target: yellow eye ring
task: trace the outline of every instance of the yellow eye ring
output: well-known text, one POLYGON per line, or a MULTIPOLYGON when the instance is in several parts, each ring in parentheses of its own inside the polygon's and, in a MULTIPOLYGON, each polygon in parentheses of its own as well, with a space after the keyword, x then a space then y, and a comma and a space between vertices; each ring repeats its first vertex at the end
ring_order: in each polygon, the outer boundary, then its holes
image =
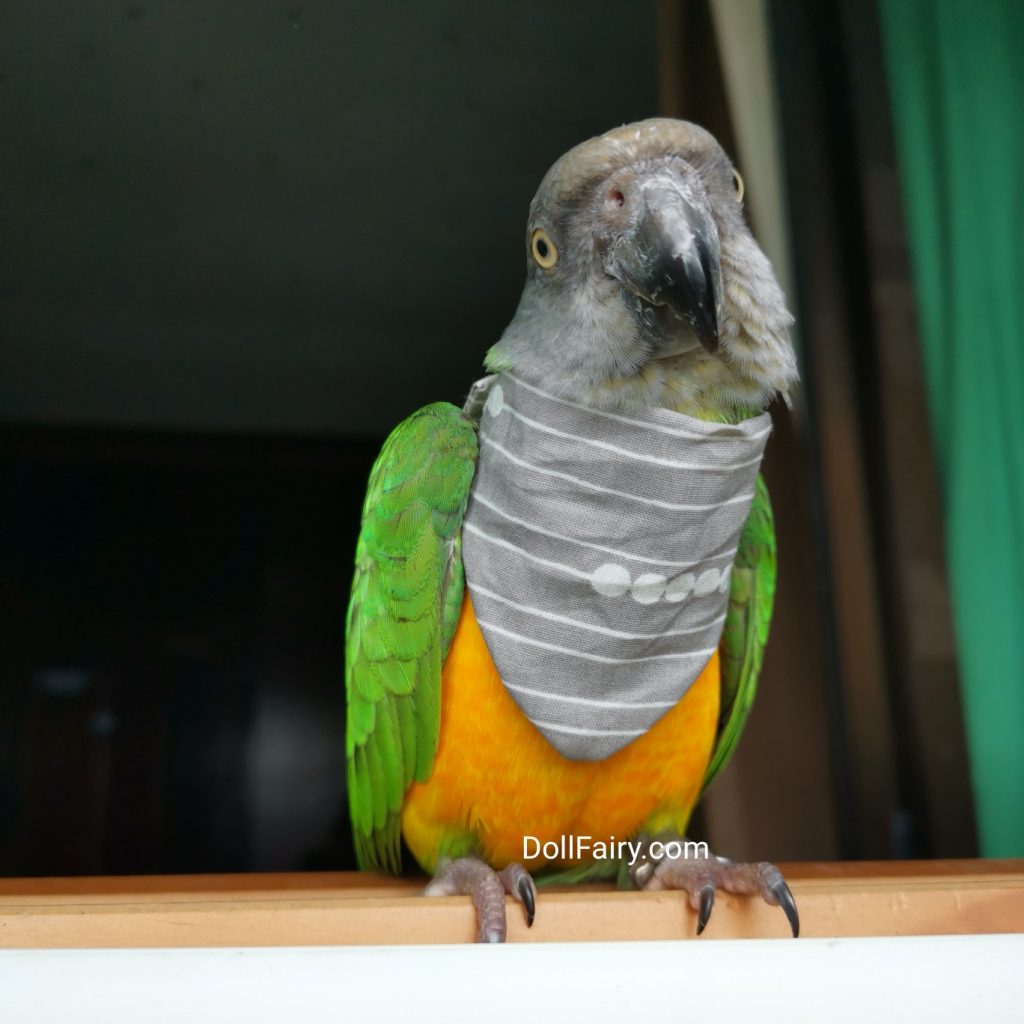
POLYGON ((737 203, 742 202, 744 196, 745 190, 744 180, 737 170, 733 169, 733 174, 737 203))
POLYGON ((531 238, 531 253, 536 263, 543 269, 551 269, 558 260, 558 251, 547 232, 539 228, 533 231, 531 238))

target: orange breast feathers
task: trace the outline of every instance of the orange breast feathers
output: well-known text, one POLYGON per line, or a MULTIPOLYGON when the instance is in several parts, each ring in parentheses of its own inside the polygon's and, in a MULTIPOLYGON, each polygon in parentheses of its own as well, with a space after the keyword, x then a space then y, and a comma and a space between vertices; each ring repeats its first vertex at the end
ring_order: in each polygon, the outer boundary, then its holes
MULTIPOLYGON (((523 835, 556 842, 563 836, 590 836, 595 841, 626 840, 641 830, 684 832, 700 790, 715 739, 720 697, 720 671, 717 651, 683 698, 644 734, 609 758, 596 762, 567 760, 556 751, 524 715, 503 686, 478 626, 467 590, 453 643, 444 665, 441 686, 441 731, 433 772, 427 783, 415 783, 408 792, 402 814, 403 836, 424 870, 432 871, 439 853, 470 844, 495 868, 523 859, 523 835)), ((533 861, 527 866, 533 871, 549 862, 533 861)), ((549 863, 562 866, 577 862, 556 860, 549 863)))

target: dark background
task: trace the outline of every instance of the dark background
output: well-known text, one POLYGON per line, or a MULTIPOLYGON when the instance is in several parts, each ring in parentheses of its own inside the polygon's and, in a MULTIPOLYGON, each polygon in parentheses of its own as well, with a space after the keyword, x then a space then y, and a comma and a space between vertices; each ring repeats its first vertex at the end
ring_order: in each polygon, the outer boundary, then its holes
POLYGON ((4 416, 34 422, 185 431, 378 437, 420 403, 459 394, 480 372, 481 357, 512 315, 524 277, 523 233, 528 204, 548 164, 568 147, 615 124, 651 115, 658 107, 654 7, 641 2, 626 19, 613 4, 524 2, 493 5, 444 2, 126 2, 5 4, 0 115, 5 128, 0 229, 5 257, 1 399, 4 416))
POLYGON ((448 2, 42 3, 1 6, 3 160, 0 164, 2 499, 0 534, 3 638, 0 653, 0 871, 9 874, 164 872, 350 866, 344 787, 343 623, 360 507, 370 464, 386 431, 422 403, 462 398, 515 307, 524 276, 522 237, 529 200, 552 159, 584 137, 657 111, 655 10, 640 3, 627 19, 612 3, 455 4, 448 2))
MULTIPOLYGON (((20 875, 351 868, 344 786, 343 626, 360 506, 369 468, 386 431, 424 402, 461 400, 514 309, 523 279, 523 229, 529 200, 548 165, 570 145, 619 123, 663 113, 701 121, 737 152, 709 8, 703 0, 632 4, 395 2, 0 3, 0 617, 0 873, 20 875)), ((871 4, 776 0, 769 8, 791 211, 805 385, 795 418, 780 408, 766 466, 780 528, 781 591, 760 697, 738 757, 713 789, 700 827, 724 853, 763 859, 967 854, 975 850, 938 514, 880 54, 871 4)))

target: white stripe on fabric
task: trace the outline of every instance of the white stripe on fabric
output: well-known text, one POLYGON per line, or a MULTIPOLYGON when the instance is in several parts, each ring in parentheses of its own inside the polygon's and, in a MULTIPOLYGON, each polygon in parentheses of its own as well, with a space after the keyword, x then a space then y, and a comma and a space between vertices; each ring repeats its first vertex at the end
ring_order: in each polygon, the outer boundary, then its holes
POLYGON ((666 566, 678 569, 690 569, 711 564, 719 559, 731 559, 737 554, 737 547, 713 556, 709 559, 686 562, 677 562, 646 557, 614 548, 593 543, 548 530, 512 515, 475 491, 474 498, 508 521, 539 534, 557 540, 575 544, 626 559, 653 565, 666 566))
POLYGON ((577 697, 539 690, 503 681, 503 685, 507 688, 548 700, 598 707, 625 709, 649 709, 662 708, 667 709, 675 706, 679 701, 659 702, 625 702, 577 697))
POLYGON ((591 580, 591 574, 585 573, 563 564, 547 560, 533 554, 509 542, 486 533, 468 521, 464 521, 462 528, 490 543, 512 551, 537 564, 566 573, 580 579, 591 580))
POLYGON ((702 650, 643 656, 631 658, 614 658, 591 654, 527 637, 478 618, 478 625, 530 646, 587 660, 607 664, 634 664, 665 660, 685 660, 700 656, 710 657, 718 647, 702 650))
POLYGON ((480 422, 478 465, 463 525, 462 547, 467 593, 474 599, 479 625, 509 696, 563 757, 592 761, 609 756, 640 736, 675 706, 714 656, 728 612, 729 575, 756 486, 757 458, 771 432, 768 414, 734 424, 704 421, 663 409, 598 410, 547 393, 548 380, 527 383, 504 371, 495 377, 480 422))
POLYGON ((510 461, 526 469, 543 475, 561 479, 581 487, 600 493, 608 494, 671 511, 691 512, 710 512, 731 504, 749 503, 753 497, 754 490, 717 503, 690 505, 665 502, 613 489, 603 487, 570 475, 542 468, 520 459, 489 437, 481 430, 479 435, 481 441, 493 448, 510 461))
MULTIPOLYGON (((570 400, 550 394, 535 386, 527 383, 507 370, 508 377, 521 387, 555 403, 593 415, 675 437, 684 437, 703 441, 706 435, 692 429, 668 427, 589 406, 581 405, 570 400)), ((756 440, 766 436, 772 431, 770 425, 762 431, 744 436, 747 440, 756 440)))
MULTIPOLYGON (((519 611, 576 627, 599 634, 626 640, 656 640, 666 637, 689 635, 707 630, 724 622, 728 613, 724 613, 717 618, 703 625, 653 634, 639 634, 620 631, 588 623, 530 606, 519 604, 476 583, 470 589, 474 592, 512 607, 519 611)), ((673 706, 669 704, 655 706, 673 706)), ((481 535, 478 529, 476 534, 481 535)))
POLYGON ((533 429, 570 441, 582 443, 635 460, 674 469, 702 472, 728 472, 760 463, 761 456, 735 463, 700 464, 683 462, 646 455, 592 438, 571 434, 543 424, 516 410, 506 398, 502 408, 502 412, 507 412, 533 429))
POLYGON ((535 727, 572 735, 587 736, 628 736, 637 737, 643 735, 647 729, 631 730, 589 729, 559 725, 534 719, 530 719, 535 727))

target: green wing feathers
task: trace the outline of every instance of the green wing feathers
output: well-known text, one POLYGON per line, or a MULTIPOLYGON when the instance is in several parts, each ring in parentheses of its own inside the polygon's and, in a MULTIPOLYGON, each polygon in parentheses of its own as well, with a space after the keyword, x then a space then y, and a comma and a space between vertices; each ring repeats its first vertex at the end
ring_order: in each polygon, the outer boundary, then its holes
POLYGON ((719 732, 704 781, 705 788, 728 762, 740 737, 756 695, 758 679, 772 615, 776 580, 776 547, 774 522, 769 494, 763 477, 759 475, 750 512, 742 532, 731 578, 729 604, 720 644, 722 687, 719 732))
POLYGON ((401 424, 388 438, 372 470, 363 510, 346 634, 347 755, 349 800, 359 867, 394 874, 400 870, 400 813, 405 792, 414 780, 425 781, 431 772, 439 734, 441 667, 456 625, 464 587, 461 554, 461 525, 477 460, 476 426, 453 405, 439 403, 423 408, 401 424))

